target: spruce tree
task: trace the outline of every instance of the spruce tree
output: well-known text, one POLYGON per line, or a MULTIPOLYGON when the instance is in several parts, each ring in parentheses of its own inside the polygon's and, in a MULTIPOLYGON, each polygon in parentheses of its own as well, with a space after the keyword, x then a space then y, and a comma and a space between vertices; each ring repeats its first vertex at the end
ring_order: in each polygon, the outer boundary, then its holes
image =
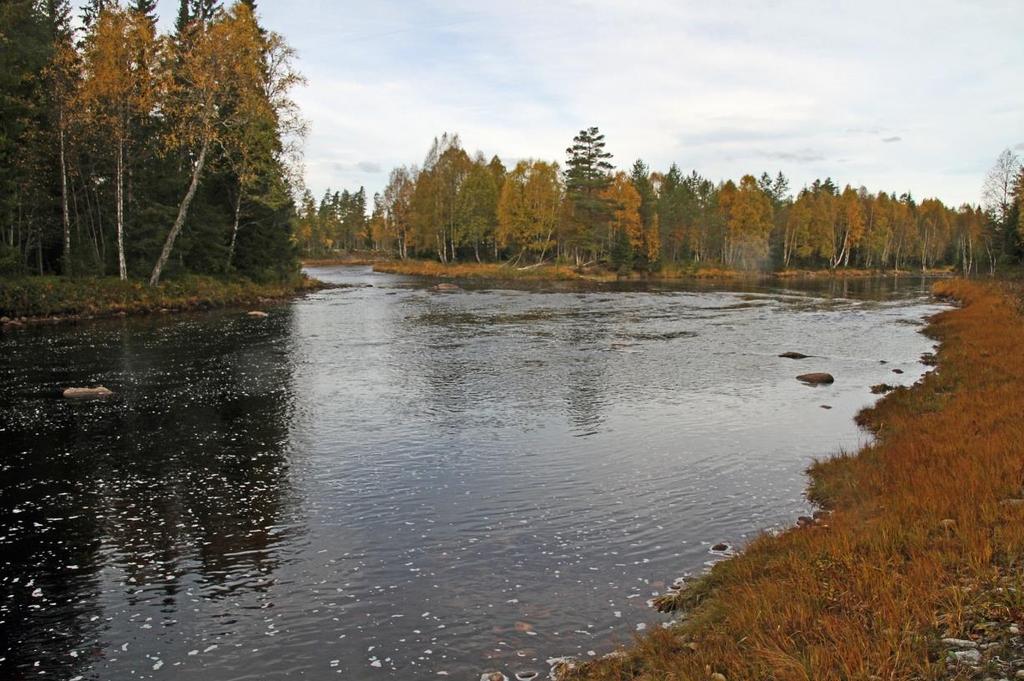
POLYGON ((205 23, 210 21, 215 15, 220 8, 220 0, 192 0, 190 9, 192 18, 205 23))
POLYGON ((175 23, 175 33, 180 36, 186 31, 192 19, 190 8, 190 0, 180 0, 179 7, 175 23))
POLYGON ((81 20, 83 24, 87 29, 92 26, 103 10, 116 5, 116 0, 89 0, 82 6, 81 16, 81 20))
POLYGON ((130 5, 131 10, 136 12, 146 17, 155 23, 157 21, 158 17, 156 13, 157 4, 156 0, 131 0, 130 5))

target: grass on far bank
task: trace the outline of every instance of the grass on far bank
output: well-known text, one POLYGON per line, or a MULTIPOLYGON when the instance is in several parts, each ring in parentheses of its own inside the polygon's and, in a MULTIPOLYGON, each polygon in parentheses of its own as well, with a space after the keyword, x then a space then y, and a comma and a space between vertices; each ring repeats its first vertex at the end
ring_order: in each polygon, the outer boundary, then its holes
POLYGON ((237 305, 249 305, 263 300, 283 298, 302 291, 319 288, 322 284, 308 277, 298 276, 289 281, 273 283, 257 283, 244 278, 225 278, 191 275, 164 281, 155 288, 140 280, 122 281, 114 277, 92 278, 74 278, 50 276, 29 276, 13 279, 0 279, 0 316, 12 318, 77 317, 110 316, 121 314, 133 314, 163 310, 201 309, 237 305))
MULTIPOLYGON (((601 282, 625 280, 667 281, 693 279, 748 280, 836 277, 841 278, 858 278, 885 275, 920 275, 920 272, 899 272, 858 269, 759 271, 745 271, 710 265, 666 263, 657 270, 649 273, 639 272, 623 275, 602 266, 576 267, 564 264, 546 264, 538 266, 513 266, 502 263, 462 262, 447 264, 432 260, 401 260, 366 262, 341 259, 330 261, 304 261, 304 265, 372 264, 377 272, 450 279, 472 279, 506 281, 597 281, 601 282)), ((947 270, 934 270, 923 273, 931 275, 949 275, 947 270)))
POLYGON ((857 453, 819 462, 811 468, 810 496, 834 513, 820 522, 753 541, 738 557, 720 563, 673 600, 686 615, 679 624, 644 635, 624 654, 585 664, 564 678, 595 681, 712 679, 794 681, 1014 677, 1013 668, 992 666, 1023 655, 1010 649, 1009 625, 1024 622, 1024 501, 1024 438, 1024 319, 1005 289, 951 279, 935 284, 935 293, 958 300, 962 307, 936 316, 927 332, 941 342, 938 369, 913 387, 898 389, 861 414, 858 421, 878 435, 874 443, 857 453), (995 641, 997 647, 982 652, 979 671, 948 664, 943 637, 995 641))
POLYGON ((487 263, 465 262, 447 264, 429 260, 405 260, 374 264, 374 271, 398 274, 442 278, 465 279, 506 280, 551 280, 560 281, 594 279, 615 280, 614 274, 600 273, 591 275, 568 266, 551 264, 534 267, 515 267, 500 263, 487 263))

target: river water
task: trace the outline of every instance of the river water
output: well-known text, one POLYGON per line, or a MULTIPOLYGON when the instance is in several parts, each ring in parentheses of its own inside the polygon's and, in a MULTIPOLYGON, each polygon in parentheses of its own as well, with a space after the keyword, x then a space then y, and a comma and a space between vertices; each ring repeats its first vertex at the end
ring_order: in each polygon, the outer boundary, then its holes
POLYGON ((547 657, 602 654, 666 620, 644 604, 678 576, 700 573, 720 557, 710 547, 721 541, 738 547, 762 531, 785 527, 811 509, 803 496, 806 466, 813 458, 855 448, 867 438, 851 421, 877 383, 911 384, 924 373, 918 358, 933 345, 919 333, 924 318, 941 308, 927 297, 927 281, 865 280, 726 290, 692 285, 501 290, 480 285, 445 294, 413 279, 350 267, 315 269, 316 277, 350 285, 270 307, 266 320, 231 311, 158 316, 26 329, 0 336, 0 671, 2 679, 395 679, 478 678, 482 671, 547 673, 547 657), (72 403, 57 397, 62 386, 106 384, 114 398, 72 403), (838 381, 813 389, 794 380, 807 371, 829 371, 838 381), (797 362, 776 357, 789 349, 816 356, 797 362))

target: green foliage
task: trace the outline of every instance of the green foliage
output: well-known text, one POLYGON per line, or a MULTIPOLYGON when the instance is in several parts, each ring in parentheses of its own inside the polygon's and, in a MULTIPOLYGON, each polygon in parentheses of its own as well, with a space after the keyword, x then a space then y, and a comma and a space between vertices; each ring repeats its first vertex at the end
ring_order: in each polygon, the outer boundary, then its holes
MULTIPOLYGON (((280 36, 260 28, 251 14, 254 2, 241 2, 224 11, 212 0, 181 0, 178 41, 154 36, 156 2, 152 0, 130 0, 125 9, 111 0, 90 0, 82 6, 82 28, 72 30, 69 0, 16 0, 0 4, 0 257, 5 272, 60 273, 92 276, 118 272, 118 203, 123 206, 124 249, 128 275, 139 277, 151 271, 176 219, 195 166, 197 133, 215 141, 167 268, 179 274, 237 272, 261 279, 292 276, 298 265, 291 231, 295 210, 290 183, 291 140, 303 133, 303 123, 287 91, 302 78, 292 67, 294 54, 280 36), (218 117, 201 132, 192 124, 212 109, 218 117), (200 92, 207 92, 217 100, 190 102, 200 92), (214 84, 215 90, 202 90, 200 81, 214 84), (201 71, 216 64, 219 73, 201 71), (205 30, 214 39, 198 40, 205 30), (181 119, 198 112, 191 122, 181 119)), ((365 213, 365 192, 353 214, 365 213)), ((364 226, 352 225, 352 233, 366 232, 364 226)))

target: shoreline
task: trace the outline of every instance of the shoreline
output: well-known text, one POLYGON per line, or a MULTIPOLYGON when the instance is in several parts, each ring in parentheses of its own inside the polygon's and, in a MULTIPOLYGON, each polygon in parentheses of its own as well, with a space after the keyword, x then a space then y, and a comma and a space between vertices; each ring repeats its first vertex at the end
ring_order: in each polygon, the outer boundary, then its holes
POLYGON ((0 279, 0 330, 8 331, 31 325, 57 324, 122 317, 199 311, 224 308, 257 306, 288 299, 305 293, 334 287, 304 274, 291 281, 260 284, 247 279, 226 279, 204 276, 193 276, 163 282, 155 289, 138 280, 122 281, 113 277, 99 278, 65 279, 58 277, 28 277, 10 280, 0 279))
POLYGON ((874 441, 855 453, 818 461, 809 468, 808 498, 825 510, 776 535, 763 534, 734 557, 656 600, 659 610, 678 614, 675 623, 639 637, 633 645, 591 661, 575 661, 553 670, 560 681, 616 681, 665 678, 728 680, 745 679, 956 678, 1024 678, 1024 642, 1021 638, 1024 538, 1024 421, 1019 417, 1024 401, 1024 361, 1014 349, 1024 342, 1024 319, 1011 289, 956 280, 936 282, 933 293, 960 306, 932 317, 924 333, 939 342, 937 368, 911 387, 897 389, 857 415, 857 423, 874 434, 874 441))
POLYGON ((779 281, 809 279, 860 279, 876 277, 949 277, 953 274, 946 270, 930 270, 922 272, 899 270, 886 271, 857 269, 819 270, 742 271, 715 267, 692 268, 667 268, 650 274, 634 273, 626 277, 600 267, 581 269, 566 265, 548 264, 537 267, 515 268, 502 263, 465 263, 445 264, 427 260, 381 261, 374 262, 364 261, 353 262, 340 259, 336 261, 304 261, 305 266, 319 266, 372 265, 375 272, 424 277, 441 280, 522 281, 538 282, 549 281, 574 281, 603 283, 626 282, 645 282, 656 283, 703 280, 708 281, 779 281))

